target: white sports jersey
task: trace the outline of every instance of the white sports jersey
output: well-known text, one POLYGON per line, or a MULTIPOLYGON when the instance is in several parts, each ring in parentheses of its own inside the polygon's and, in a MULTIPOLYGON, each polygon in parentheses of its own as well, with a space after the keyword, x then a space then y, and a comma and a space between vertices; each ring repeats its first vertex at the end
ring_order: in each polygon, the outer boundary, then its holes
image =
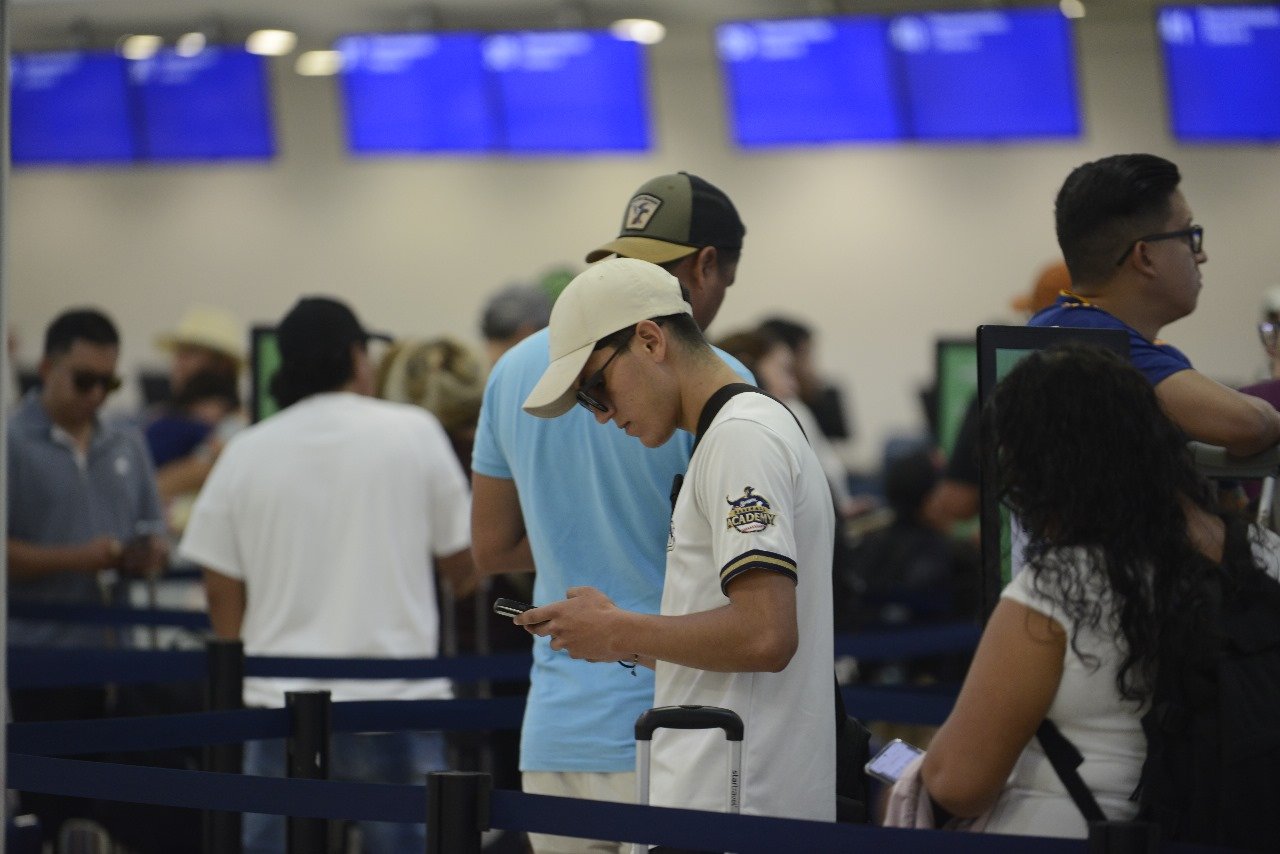
MULTIPOLYGON (((823 820, 835 820, 835 738, 831 580, 835 520, 832 499, 820 464, 792 415, 780 403, 759 393, 742 393, 728 400, 701 437, 674 509, 661 614, 678 615, 714 610, 729 603, 724 590, 739 574, 755 571, 779 572, 796 581, 799 647, 782 673, 718 673, 658 661, 654 705, 697 704, 730 708, 745 722, 740 809, 744 813, 823 820)), ((727 806, 727 746, 720 730, 695 732, 660 730, 654 735, 651 802, 657 805, 724 811, 727 806)))

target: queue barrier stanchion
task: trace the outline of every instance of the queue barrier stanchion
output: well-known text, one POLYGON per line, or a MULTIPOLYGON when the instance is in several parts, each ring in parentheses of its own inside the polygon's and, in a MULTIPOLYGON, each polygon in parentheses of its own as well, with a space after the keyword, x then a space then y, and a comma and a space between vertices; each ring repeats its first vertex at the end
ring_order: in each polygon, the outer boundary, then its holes
POLYGON ((489 828, 492 779, 490 774, 475 772, 431 772, 427 777, 426 854, 481 854, 483 831, 489 828))
MULTIPOLYGON (((242 641, 216 638, 207 641, 206 708, 211 712, 243 709, 243 685, 245 661, 242 641)), ((242 814, 237 812, 206 811, 202 815, 202 837, 204 854, 242 854, 242 814)), ((205 771, 241 774, 243 769, 243 742, 207 746, 202 750, 205 771)))
MULTIPOLYGON (((331 695, 329 691, 307 691, 303 692, 286 692, 285 701, 291 720, 291 734, 287 742, 286 753, 287 776, 292 779, 327 780, 330 772, 331 708, 331 695)), ((325 819, 290 816, 287 822, 287 854, 328 854, 331 822, 325 819)))

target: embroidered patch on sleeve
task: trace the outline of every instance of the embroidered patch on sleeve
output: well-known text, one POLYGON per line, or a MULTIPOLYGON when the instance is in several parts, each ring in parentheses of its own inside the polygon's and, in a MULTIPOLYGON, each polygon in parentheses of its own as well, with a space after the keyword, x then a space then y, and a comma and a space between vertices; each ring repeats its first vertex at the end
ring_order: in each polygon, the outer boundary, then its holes
POLYGON ((746 485, 743 495, 735 499, 725 498, 729 508, 727 516, 727 526, 745 534, 758 532, 775 523, 778 513, 772 507, 767 498, 754 492, 754 488, 746 485))
POLYGON ((724 565, 720 572, 720 586, 723 591, 734 578, 750 570, 760 569, 785 575, 797 584, 797 566, 794 560, 784 555, 764 550, 751 550, 736 557, 724 565))

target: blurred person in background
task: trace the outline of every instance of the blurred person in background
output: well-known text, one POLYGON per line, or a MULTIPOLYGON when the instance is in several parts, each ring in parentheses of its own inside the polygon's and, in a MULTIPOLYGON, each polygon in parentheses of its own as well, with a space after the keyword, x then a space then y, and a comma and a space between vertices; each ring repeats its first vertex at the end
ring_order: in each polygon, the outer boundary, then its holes
POLYGON ((839 388, 821 376, 816 363, 812 328, 792 318, 772 317, 760 323, 760 329, 785 343, 792 352, 794 360, 793 368, 799 387, 797 396, 811 411, 824 436, 835 442, 851 442, 855 435, 853 420, 846 414, 850 405, 839 388))
POLYGON ((541 286, 514 284, 502 289, 489 298, 482 311, 481 331, 485 341, 486 352, 490 366, 496 363, 503 353, 528 336, 548 325, 552 300, 541 286))

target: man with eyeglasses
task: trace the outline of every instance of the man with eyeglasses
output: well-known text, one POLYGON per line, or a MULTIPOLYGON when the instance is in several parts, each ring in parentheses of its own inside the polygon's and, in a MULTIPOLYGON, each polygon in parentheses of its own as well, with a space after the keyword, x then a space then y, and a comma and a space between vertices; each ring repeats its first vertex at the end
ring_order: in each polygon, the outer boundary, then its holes
MULTIPOLYGON (((638 663, 656 669, 655 706, 702 705, 732 709, 744 722, 740 803, 742 813, 830 821, 835 819, 835 731, 830 722, 833 699, 831 567, 836 516, 824 471, 798 422, 782 403, 741 383, 734 370, 715 354, 692 319, 676 279, 655 265, 632 259, 610 259, 580 274, 565 290, 550 316, 550 363, 523 405, 527 413, 549 420, 588 410, 602 430, 612 425, 650 449, 664 445, 678 432, 696 437, 689 468, 675 492, 667 548, 665 583, 659 615, 630 609, 594 586, 572 586, 563 600, 525 611, 514 620, 577 660, 638 663)), ((656 805, 718 811, 726 810, 725 743, 718 733, 665 731, 654 735, 651 802, 656 805)))
MULTIPOLYGON (((109 570, 137 576, 160 572, 167 550, 157 535, 164 527, 150 460, 138 430, 99 419, 99 410, 121 383, 116 372, 120 340, 114 324, 98 310, 80 309, 63 312, 46 330, 39 385, 25 396, 8 421, 7 550, 9 602, 99 605, 122 598, 124 590, 110 582, 109 570)), ((101 717, 106 711, 105 689, 84 687, 12 691, 14 721, 29 721, 101 717)), ((14 618, 8 622, 8 642, 14 646, 101 647, 108 639, 103 627, 14 618)), ((40 815, 46 839, 55 839, 58 825, 71 815, 82 815, 83 805, 48 796, 24 795, 24 806, 40 815)))
MULTIPOLYGON (((600 430, 585 408, 552 421, 531 417, 520 408, 549 362, 549 335, 545 328, 517 344, 496 363, 487 383, 473 454, 472 540, 474 561, 480 574, 534 571, 533 603, 561 600, 571 586, 593 584, 625 608, 656 614, 660 605, 670 517, 671 481, 687 468, 692 438, 678 437, 658 448, 646 449, 619 432, 600 430)), ((613 666, 606 671, 551 649, 546 640, 535 640, 530 689, 521 734, 520 768, 525 792, 623 802, 635 800, 634 719, 653 704, 653 671, 613 666)), ((694 174, 673 173, 648 180, 629 197, 617 237, 586 255, 590 263, 615 254, 663 265, 685 288, 694 319, 703 329, 712 322, 735 275, 746 228, 725 192, 694 174)), ((531 847, 539 854, 622 851, 618 842, 530 834, 531 847)), ((734 360, 739 376, 749 380, 751 374, 734 360)))
POLYGON ((1055 216, 1058 241, 1071 276, 1071 290, 1031 319, 1028 325, 1121 329, 1128 333, 1131 363, 1150 380, 1166 412, 1190 438, 1226 448, 1229 453, 1246 456, 1280 443, 1280 413, 1261 400, 1239 393, 1197 372, 1183 353, 1157 337, 1163 327, 1194 312, 1201 287, 1200 265, 1206 262, 1203 227, 1194 223, 1190 207, 1179 187, 1181 176, 1174 163, 1148 153, 1110 156, 1078 167, 1067 177, 1056 199, 1055 216))

